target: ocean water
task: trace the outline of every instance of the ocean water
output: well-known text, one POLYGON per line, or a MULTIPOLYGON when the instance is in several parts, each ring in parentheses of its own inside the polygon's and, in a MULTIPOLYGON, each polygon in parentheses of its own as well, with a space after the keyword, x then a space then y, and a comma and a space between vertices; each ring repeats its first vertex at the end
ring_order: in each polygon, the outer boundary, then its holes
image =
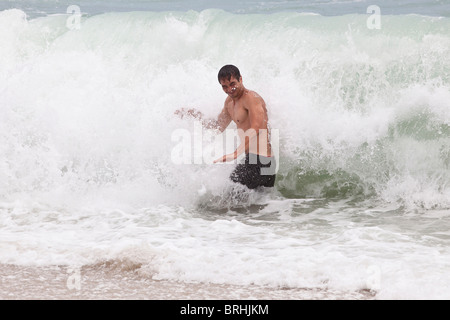
POLYGON ((298 299, 450 299, 450 16, 449 1, 81 1, 0 1, 0 233, 0 298, 53 298, 78 297, 149 298, 148 289, 157 283, 161 298, 183 299, 197 296, 189 289, 202 287, 203 297, 228 297, 244 297, 298 299), (173 114, 181 107, 193 107, 214 118, 222 108, 225 96, 216 80, 219 68, 230 63, 239 66, 246 87, 256 91, 266 100, 279 167, 274 190, 250 191, 227 180, 234 164, 213 165, 211 159, 234 148, 233 127, 223 135, 201 128, 194 119, 180 119, 173 114), (96 280, 97 273, 106 281, 118 280, 118 288, 96 280), (43 289, 38 277, 49 279, 43 289))

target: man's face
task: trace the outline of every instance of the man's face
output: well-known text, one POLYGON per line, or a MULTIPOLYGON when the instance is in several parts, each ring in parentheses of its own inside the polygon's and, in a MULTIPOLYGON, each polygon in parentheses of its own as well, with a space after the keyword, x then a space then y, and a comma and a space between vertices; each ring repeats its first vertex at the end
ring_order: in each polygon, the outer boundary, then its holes
POLYGON ((232 98, 236 97, 239 93, 242 86, 242 76, 238 81, 235 77, 231 76, 230 80, 226 79, 221 79, 220 82, 221 85, 223 90, 226 94, 232 98))

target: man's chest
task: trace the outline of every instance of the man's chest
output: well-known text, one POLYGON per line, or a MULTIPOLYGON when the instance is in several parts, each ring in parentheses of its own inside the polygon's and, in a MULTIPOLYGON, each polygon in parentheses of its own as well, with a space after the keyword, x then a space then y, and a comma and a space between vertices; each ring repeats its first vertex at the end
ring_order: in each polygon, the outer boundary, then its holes
POLYGON ((247 122, 248 120, 248 111, 243 105, 239 103, 233 104, 232 103, 228 106, 228 110, 230 114, 232 119, 237 125, 241 125, 247 122))

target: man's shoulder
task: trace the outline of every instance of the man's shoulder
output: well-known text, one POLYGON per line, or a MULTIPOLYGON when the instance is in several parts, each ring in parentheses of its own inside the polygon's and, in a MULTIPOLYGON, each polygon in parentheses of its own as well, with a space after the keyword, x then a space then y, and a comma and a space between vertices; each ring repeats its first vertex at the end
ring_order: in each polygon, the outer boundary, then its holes
POLYGON ((254 104, 263 104, 265 103, 263 98, 256 92, 251 90, 248 90, 247 94, 245 96, 245 100, 249 102, 249 103, 253 105, 254 104))
POLYGON ((232 104, 233 101, 231 97, 227 96, 224 103, 225 107, 227 107, 231 104, 232 104))
POLYGON ((256 91, 250 90, 249 91, 250 96, 254 98, 258 98, 262 99, 262 98, 256 91))

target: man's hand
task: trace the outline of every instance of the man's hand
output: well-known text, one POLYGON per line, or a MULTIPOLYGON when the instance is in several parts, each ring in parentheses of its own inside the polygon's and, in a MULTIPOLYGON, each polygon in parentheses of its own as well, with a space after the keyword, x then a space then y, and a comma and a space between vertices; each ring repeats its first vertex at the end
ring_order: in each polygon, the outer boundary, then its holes
POLYGON ((223 162, 221 163, 232 161, 236 159, 236 157, 235 153, 230 153, 232 154, 227 154, 213 161, 215 162, 212 163, 218 163, 223 162))

